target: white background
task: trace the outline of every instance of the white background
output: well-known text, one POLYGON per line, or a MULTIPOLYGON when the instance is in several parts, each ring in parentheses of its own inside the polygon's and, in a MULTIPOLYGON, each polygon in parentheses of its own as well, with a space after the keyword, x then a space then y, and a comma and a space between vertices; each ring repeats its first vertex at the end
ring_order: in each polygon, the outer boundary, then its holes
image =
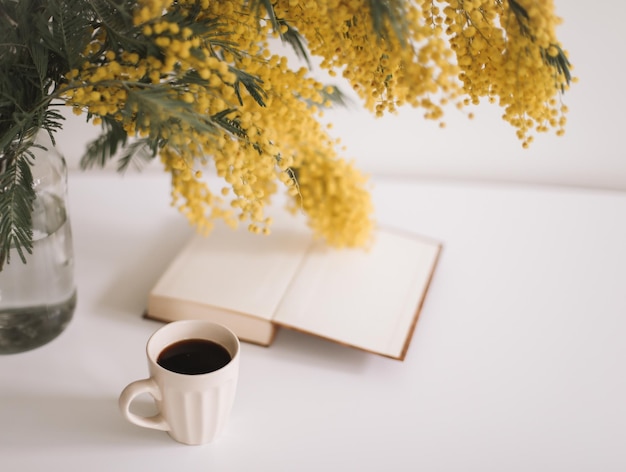
MULTIPOLYGON (((126 383, 146 375, 144 344, 157 324, 141 318, 147 292, 193 230, 169 204, 168 176, 152 171, 123 178, 94 171, 70 175, 70 194, 79 298, 73 322, 58 339, 40 349, 14 356, 0 356, 0 466, 1 470, 138 471, 328 471, 527 472, 623 472, 626 468, 626 377, 623 370, 626 357, 626 249, 625 192, 460 182, 456 179, 515 181, 626 189, 626 170, 621 143, 624 104, 622 66, 626 42, 622 34, 626 8, 619 0, 587 2, 561 0, 556 9, 566 20, 560 31, 581 80, 566 97, 570 110, 568 132, 564 138, 542 136, 529 151, 522 150, 511 127, 500 121, 497 107, 483 107, 471 123, 452 111, 445 130, 421 119, 420 111, 378 121, 359 111, 335 113, 335 130, 364 170, 377 174, 373 193, 379 221, 443 241, 444 249, 405 361, 400 363, 283 329, 270 349, 244 344, 238 396, 227 432, 217 443, 195 448, 179 445, 160 432, 144 430, 125 422, 117 410, 117 397, 126 383)), ((65 154, 74 168, 87 140, 98 130, 73 118, 59 138, 65 154)))
MULTIPOLYGON (((422 110, 405 109, 398 115, 377 119, 358 107, 334 111, 326 114, 334 124, 333 135, 341 138, 347 148, 346 157, 355 159, 361 169, 370 174, 414 177, 461 178, 599 187, 613 189, 626 189, 626 162, 622 148, 623 122, 622 114, 626 107, 626 100, 623 90, 623 63, 626 47, 623 31, 623 22, 626 17, 626 3, 619 0, 602 0, 586 2, 560 0, 555 2, 557 14, 565 20, 557 32, 574 65, 574 75, 580 79, 563 98, 570 109, 566 135, 560 138, 552 134, 539 136, 529 150, 522 149, 513 128, 501 120, 501 109, 494 105, 481 105, 471 121, 453 108, 446 115, 447 128, 441 130, 436 123, 422 119, 422 110)), ((75 167, 87 141, 96 136, 99 129, 70 114, 65 128, 58 138, 60 146, 71 166, 75 167)), ((345 83, 336 82, 346 92, 350 92, 345 83)))
MULTIPOLYGON (((146 376, 145 342, 160 324, 142 318, 148 291, 193 231, 169 204, 167 174, 152 172, 120 178, 112 174, 75 174, 70 190, 79 302, 72 322, 61 336, 40 349, 0 358, 0 470, 8 472, 175 472, 626 472, 626 316, 626 219, 626 192, 458 182, 418 182, 377 177, 373 195, 381 223, 431 237, 443 242, 443 250, 404 362, 395 361, 283 328, 269 349, 242 342, 240 381, 232 414, 223 436, 210 445, 194 447, 177 444, 163 432, 143 429, 125 421, 117 408, 117 398, 127 383, 146 376)), ((140 411, 154 410, 146 397, 140 411)))

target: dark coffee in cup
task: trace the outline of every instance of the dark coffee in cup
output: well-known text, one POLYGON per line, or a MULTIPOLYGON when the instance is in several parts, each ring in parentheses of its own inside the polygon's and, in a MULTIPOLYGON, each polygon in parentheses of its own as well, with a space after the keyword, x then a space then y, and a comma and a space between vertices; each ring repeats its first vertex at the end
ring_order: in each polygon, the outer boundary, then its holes
POLYGON ((211 442, 220 434, 232 407, 239 373, 240 345, 239 340, 234 332, 222 325, 203 320, 184 320, 167 323, 156 330, 147 342, 146 351, 150 376, 130 383, 124 388, 119 397, 119 408, 125 419, 138 426, 166 432, 175 440, 184 444, 203 444, 211 442), (131 411, 131 404, 142 395, 149 395, 154 398, 158 413, 150 416, 140 415, 131 411))
POLYGON ((231 360, 231 356, 227 349, 220 344, 210 340, 204 339, 186 339, 169 345, 162 350, 157 359, 157 363, 162 367, 173 372, 182 374, 195 375, 213 372, 227 365, 231 360))

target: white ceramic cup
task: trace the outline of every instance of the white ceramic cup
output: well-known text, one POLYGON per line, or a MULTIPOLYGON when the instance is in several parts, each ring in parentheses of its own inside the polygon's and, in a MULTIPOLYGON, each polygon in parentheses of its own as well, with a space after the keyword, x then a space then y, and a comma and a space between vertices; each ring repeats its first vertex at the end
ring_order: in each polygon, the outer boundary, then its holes
POLYGON ((226 327, 211 322, 194 320, 172 322, 158 329, 150 338, 146 346, 150 377, 130 383, 122 392, 119 399, 119 407, 124 417, 129 421, 139 426, 165 431, 175 440, 184 444, 197 445, 213 441, 223 429, 230 414, 235 394, 238 376, 240 343, 236 335, 226 327), (158 356, 164 349, 174 343, 188 339, 204 339, 218 343, 228 350, 232 360, 223 367, 212 372, 194 375, 177 373, 166 369, 157 363, 158 356), (158 411, 157 415, 150 417, 140 416, 130 411, 130 405, 136 397, 147 392, 154 397, 158 411))

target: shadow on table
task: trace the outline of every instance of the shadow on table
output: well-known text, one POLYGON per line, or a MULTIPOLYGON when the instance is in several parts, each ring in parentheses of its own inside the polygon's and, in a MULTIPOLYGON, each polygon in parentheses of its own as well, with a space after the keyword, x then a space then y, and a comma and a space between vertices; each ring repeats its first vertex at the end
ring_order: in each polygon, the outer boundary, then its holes
MULTIPOLYGON (((164 432, 140 428, 127 422, 118 411, 117 399, 108 397, 52 396, 17 395, 0 397, 0 448, 18 448, 27 446, 28 450, 41 452, 47 448, 126 446, 130 449, 140 446, 161 447, 168 444, 176 444, 164 432)), ((139 397, 135 403, 139 404, 132 409, 140 414, 152 414, 153 405, 147 400, 143 403, 139 397)))
POLYGON ((334 370, 355 374, 364 370, 373 354, 350 347, 325 339, 308 334, 285 328, 281 328, 278 332, 274 343, 269 348, 273 355, 279 356, 299 364, 313 364, 334 370))
MULTIPOLYGON (((101 316, 113 318, 127 324, 130 319, 133 323, 154 323, 155 330, 160 326, 159 322, 144 319, 148 294, 164 271, 194 232, 186 225, 179 225, 173 220, 159 226, 154 238, 146 240, 121 227, 112 233, 107 247, 95 253, 90 251, 90 257, 95 257, 101 260, 103 266, 109 266, 105 263, 111 258, 116 258, 113 268, 115 272, 99 290, 95 298, 96 305, 92 309, 101 316), (132 253, 120 254, 121 249, 115 253, 112 248, 134 247, 132 253)), ((370 354, 320 338, 284 328, 279 331, 275 342, 268 349, 301 363, 322 364, 328 367, 348 372, 359 372, 367 363, 370 354)))
POLYGON ((98 257, 105 259, 101 265, 105 266, 107 258, 116 258, 114 268, 116 272, 110 280, 100 288, 100 293, 96 298, 97 307, 101 313, 126 319, 130 316, 140 319, 145 311, 148 294, 175 256, 189 239, 193 233, 189 226, 178 224, 175 220, 162 225, 153 238, 146 240, 129 232, 125 233, 121 230, 111 237, 116 240, 111 241, 110 247, 117 248, 128 246, 134 248, 130 253, 120 254, 121 250, 107 254, 104 250, 98 257))

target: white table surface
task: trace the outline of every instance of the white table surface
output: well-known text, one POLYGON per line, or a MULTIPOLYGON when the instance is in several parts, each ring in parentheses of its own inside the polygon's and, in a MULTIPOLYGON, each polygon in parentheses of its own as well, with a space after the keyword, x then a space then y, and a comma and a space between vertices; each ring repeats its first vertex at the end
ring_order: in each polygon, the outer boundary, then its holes
MULTIPOLYGON (((78 304, 72 324, 57 340, 32 352, 0 357, 0 471, 389 471, 626 471, 626 194, 595 191, 498 185, 378 179, 374 191, 378 220, 441 240, 445 246, 405 361, 398 362, 283 329, 270 349, 243 343, 239 387, 231 418, 224 435, 213 444, 192 447, 177 444, 164 433, 127 424, 117 410, 117 395, 128 382, 146 376, 145 341, 160 324, 141 318, 147 293, 178 248, 193 231, 169 204, 169 186, 164 174, 150 173, 123 176, 91 172, 70 175, 71 213, 75 243, 78 304)), ((150 400, 142 398, 138 409, 151 410, 150 400)))

